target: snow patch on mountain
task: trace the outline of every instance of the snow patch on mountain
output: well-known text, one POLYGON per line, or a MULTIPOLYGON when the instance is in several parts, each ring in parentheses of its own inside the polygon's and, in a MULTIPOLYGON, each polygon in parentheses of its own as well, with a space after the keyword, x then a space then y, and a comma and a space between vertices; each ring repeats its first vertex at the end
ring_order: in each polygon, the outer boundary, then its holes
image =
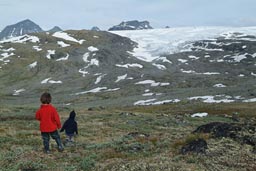
POLYGON ((116 64, 117 67, 121 67, 125 68, 134 67, 143 68, 143 65, 139 64, 126 64, 120 65, 122 64, 116 64))
POLYGON ((47 53, 46 58, 51 59, 51 55, 54 55, 55 54, 55 50, 47 50, 47 53))
POLYGON ((98 48, 91 46, 89 46, 88 49, 90 52, 95 52, 99 50, 98 48))
POLYGON ((157 100, 158 99, 149 99, 147 100, 141 100, 134 102, 134 105, 158 105, 168 103, 176 103, 181 101, 178 99, 165 100, 161 101, 153 102, 157 100))
POLYGON ((141 81, 134 84, 139 85, 144 85, 149 84, 153 87, 160 86, 166 86, 170 85, 170 83, 166 83, 156 82, 153 80, 143 80, 145 81, 141 81))
POLYGON ((41 81, 41 84, 48 84, 46 83, 55 84, 61 84, 62 82, 63 81, 58 81, 50 80, 53 78, 49 77, 51 78, 47 78, 41 81))
POLYGON ((81 44, 86 40, 78 40, 73 37, 69 35, 67 34, 69 33, 64 32, 60 31, 62 32, 56 32, 51 36, 63 39, 69 41, 75 42, 81 44))
POLYGON ((116 82, 115 80, 116 83, 122 80, 125 80, 127 76, 127 74, 120 76, 118 76, 116 82))
POLYGON ((227 87, 223 84, 219 83, 220 84, 216 84, 212 87, 216 87, 220 88, 227 87))
POLYGON ((100 83, 103 78, 105 78, 103 77, 107 75, 108 74, 103 74, 99 76, 96 78, 95 84, 96 84, 100 83))
POLYGON ((253 99, 243 100, 243 102, 256 102, 256 98, 251 98, 253 99))
POLYGON ((205 112, 201 113, 196 113, 191 115, 191 117, 205 117, 209 114, 205 112))
POLYGON ((181 69, 181 72, 189 74, 193 74, 202 75, 218 75, 221 73, 217 72, 211 72, 199 73, 195 71, 191 70, 187 70, 181 69))
POLYGON ((199 96, 187 98, 190 100, 203 100, 203 102, 208 103, 230 103, 235 101, 232 98, 231 100, 232 97, 224 95, 216 95, 214 96, 199 96))
POLYGON ((34 49, 37 51, 41 51, 42 49, 38 46, 33 46, 33 50, 34 49))
POLYGON ((74 95, 80 95, 90 93, 97 93, 102 91, 100 90, 105 90, 108 88, 106 87, 98 87, 90 90, 77 93, 74 95))
POLYGON ((68 60, 69 56, 69 54, 65 55, 67 56, 57 59, 56 61, 63 61, 68 60))
MULTIPOLYGON (((192 42, 202 40, 216 40, 215 38, 222 36, 226 39, 236 39, 241 40, 256 41, 256 38, 244 38, 241 36, 250 35, 256 35, 256 27, 181 27, 179 28, 156 29, 146 30, 140 30, 118 31, 112 31, 112 33, 117 34, 121 36, 127 37, 134 41, 138 43, 138 47, 134 48, 132 54, 139 59, 145 61, 150 62, 158 58, 163 54, 173 54, 179 52, 187 51, 191 51, 192 46, 188 45, 192 42), (243 33, 243 35, 239 35, 234 37, 235 32, 243 33)), ((203 50, 216 51, 223 51, 223 49, 211 49, 200 47, 196 47, 203 50)))
POLYGON ((248 54, 243 54, 241 55, 230 57, 233 58, 235 62, 240 62, 242 60, 247 58, 246 55, 248 54))
POLYGON ((7 49, 2 49, 1 51, 5 52, 9 52, 14 51, 16 50, 12 47, 7 49))
POLYGON ((87 51, 83 56, 84 63, 85 62, 89 62, 88 58, 90 55, 87 51))
POLYGON ((62 47, 66 47, 70 46, 70 44, 66 44, 66 43, 62 41, 58 41, 57 44, 62 47))
POLYGON ((7 58, 16 54, 12 53, 9 53, 5 52, 7 53, 3 53, 0 55, 4 57, 2 58, 0 58, 1 62, 2 61, 7 58))
POLYGON ((17 96, 21 94, 20 93, 25 91, 25 89, 19 89, 17 90, 12 90, 14 91, 13 96, 17 96))
POLYGON ((4 40, 0 41, 0 43, 5 43, 9 42, 14 43, 23 43, 30 42, 35 43, 40 42, 39 38, 35 36, 29 35, 25 34, 27 35, 17 36, 19 37, 14 37, 4 40))
POLYGON ((173 63, 165 57, 159 57, 154 60, 155 61, 160 61, 171 64, 173 63))
POLYGON ((158 69, 162 70, 166 70, 166 67, 165 66, 160 64, 152 63, 152 65, 157 67, 158 69))
POLYGON ((30 69, 35 68, 37 65, 37 61, 34 62, 29 65, 29 67, 30 69))

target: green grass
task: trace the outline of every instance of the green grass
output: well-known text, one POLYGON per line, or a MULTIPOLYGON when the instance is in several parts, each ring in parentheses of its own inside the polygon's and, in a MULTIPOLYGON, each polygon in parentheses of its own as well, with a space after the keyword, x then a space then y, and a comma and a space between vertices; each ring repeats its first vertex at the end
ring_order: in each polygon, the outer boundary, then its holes
MULTIPOLYGON (((56 148, 55 142, 51 139, 51 155, 43 154, 41 137, 39 129, 39 122, 34 119, 34 113, 37 108, 26 106, 5 106, 0 109, 0 117, 2 120, 0 123, 0 161, 1 171, 13 170, 24 170, 29 169, 49 171, 54 170, 64 171, 97 170, 156 170, 208 170, 213 167, 216 170, 254 170, 256 156, 252 152, 252 146, 239 144, 231 139, 213 139, 207 134, 191 134, 198 126, 211 122, 232 122, 230 117, 236 110, 242 123, 250 117, 249 123, 255 121, 254 108, 253 104, 202 104, 197 102, 193 104, 187 103, 142 107, 108 108, 103 110, 89 111, 81 107, 76 108, 79 131, 79 135, 75 137, 76 143, 74 146, 66 147, 64 153, 59 153, 56 148), (181 155, 179 152, 181 146, 197 138, 202 138, 206 140, 209 148, 205 156, 195 154, 181 155), (209 116, 202 118, 192 118, 189 116, 195 112, 209 112, 209 116), (137 132, 141 134, 147 134, 150 136, 127 136, 132 132, 137 132), (236 164, 237 160, 232 161, 230 156, 238 156, 240 161, 236 164), (121 115, 122 112, 134 113, 134 115, 121 115), (241 112, 240 108, 246 110, 241 112)), ((67 118, 71 109, 58 107, 62 122, 67 118)), ((61 136, 63 140, 65 136, 62 132, 61 136)))

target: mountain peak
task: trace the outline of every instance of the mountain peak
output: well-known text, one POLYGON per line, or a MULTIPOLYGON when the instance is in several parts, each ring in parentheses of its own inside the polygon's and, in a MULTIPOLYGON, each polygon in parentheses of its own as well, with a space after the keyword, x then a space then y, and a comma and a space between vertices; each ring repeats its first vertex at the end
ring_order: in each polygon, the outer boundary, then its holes
POLYGON ((109 31, 122 30, 135 30, 150 29, 154 29, 149 25, 151 24, 147 21, 143 21, 133 20, 131 21, 124 21, 122 22, 118 25, 114 26, 109 29, 109 31))
POLYGON ((2 39, 6 39, 12 37, 20 36, 25 34, 41 32, 43 31, 39 26, 32 21, 28 19, 26 19, 24 20, 12 25, 8 25, 8 26, 4 28, 0 34, 0 40, 2 39))
POLYGON ((62 29, 60 27, 56 26, 55 25, 52 29, 48 30, 48 32, 53 33, 60 31, 62 31, 62 29))
POLYGON ((100 31, 100 29, 96 26, 95 26, 90 29, 93 31, 100 31))

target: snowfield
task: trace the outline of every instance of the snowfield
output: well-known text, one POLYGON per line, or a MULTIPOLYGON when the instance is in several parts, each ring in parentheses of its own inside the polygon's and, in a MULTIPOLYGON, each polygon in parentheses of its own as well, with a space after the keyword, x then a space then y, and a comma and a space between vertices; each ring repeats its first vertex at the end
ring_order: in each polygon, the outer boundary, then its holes
MULTIPOLYGON (((171 54, 184 51, 191 51, 190 47, 188 46, 190 42, 201 40, 216 40, 215 38, 222 36, 226 39, 236 39, 241 40, 256 41, 256 39, 250 38, 239 38, 239 36, 234 38, 232 33, 238 32, 244 34, 243 36, 248 35, 256 35, 256 27, 181 27, 179 28, 155 29, 143 30, 121 31, 111 31, 111 33, 117 34, 121 36, 127 37, 134 41, 138 43, 138 47, 133 50, 135 51, 129 52, 139 59, 144 61, 151 62, 161 57, 161 55, 167 54, 171 54)), ((217 51, 222 51, 222 49, 214 49, 217 51)), ((234 58, 239 61, 241 58, 240 56, 239 58, 234 58)))

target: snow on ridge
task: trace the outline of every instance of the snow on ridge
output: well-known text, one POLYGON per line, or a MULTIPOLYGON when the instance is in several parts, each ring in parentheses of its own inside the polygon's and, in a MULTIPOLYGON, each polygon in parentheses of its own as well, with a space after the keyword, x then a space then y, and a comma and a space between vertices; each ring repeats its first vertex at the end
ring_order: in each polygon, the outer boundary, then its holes
POLYGON ((59 32, 56 32, 51 36, 55 37, 70 41, 75 42, 81 44, 86 40, 78 40, 74 38, 67 33, 62 31, 59 32))
POLYGON ((38 37, 25 34, 25 35, 14 37, 4 40, 0 41, 0 43, 12 42, 15 43, 27 43, 25 42, 29 41, 33 43, 41 42, 40 41, 38 37))
MULTIPOLYGON (((112 33, 127 37, 134 41, 138 43, 138 47, 134 48, 132 53, 135 57, 139 59, 147 62, 151 62, 156 59, 162 54, 171 54, 183 51, 191 51, 191 47, 186 46, 190 42, 202 40, 212 40, 218 37, 223 36, 228 39, 233 37, 235 32, 243 33, 242 37, 243 36, 250 35, 256 35, 256 27, 178 27, 180 28, 157 29, 143 30, 115 31, 111 31, 112 33)), ((235 38, 239 40, 246 40, 250 38, 244 38, 237 36, 235 38)), ((209 50, 214 50, 223 51, 223 49, 206 49, 209 50)), ((252 41, 256 41, 255 39, 249 39, 252 41)))

